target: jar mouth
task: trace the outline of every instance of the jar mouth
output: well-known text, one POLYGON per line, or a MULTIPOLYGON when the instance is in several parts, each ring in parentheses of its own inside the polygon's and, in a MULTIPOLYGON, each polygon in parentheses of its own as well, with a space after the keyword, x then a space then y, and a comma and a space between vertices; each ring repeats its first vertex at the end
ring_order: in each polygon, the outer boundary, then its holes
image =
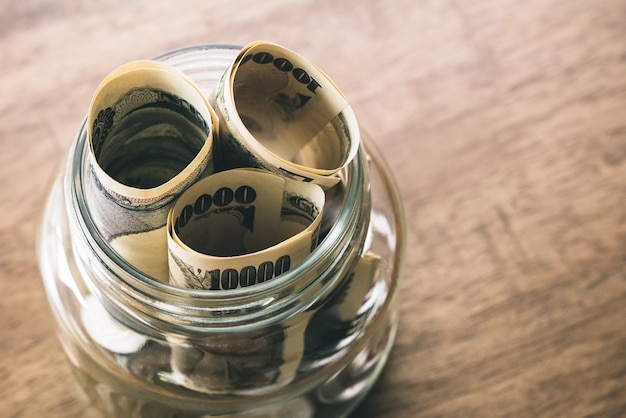
MULTIPOLYGON (((108 244, 95 222, 87 203, 85 186, 90 174, 86 117, 76 136, 66 171, 66 197, 71 221, 79 230, 78 235, 101 262, 99 268, 93 268, 93 262, 88 262, 91 276, 95 276, 91 287, 103 300, 113 299, 108 305, 120 306, 113 300, 133 300, 135 306, 146 315, 186 327, 232 326, 236 318, 244 322, 253 316, 255 327, 260 321, 281 319, 297 310, 305 310, 319 297, 331 292, 335 285, 354 264, 364 239, 369 215, 369 196, 366 152, 362 144, 352 162, 340 171, 340 185, 343 189, 343 197, 328 231, 318 245, 301 264, 269 281, 235 289, 215 291, 183 288, 159 281, 130 266, 108 244)), ((211 92, 210 78, 221 76, 220 67, 224 70, 241 48, 233 45, 200 45, 175 50, 156 57, 156 60, 167 62, 179 68, 193 79, 199 77, 198 83, 207 95, 211 92)))

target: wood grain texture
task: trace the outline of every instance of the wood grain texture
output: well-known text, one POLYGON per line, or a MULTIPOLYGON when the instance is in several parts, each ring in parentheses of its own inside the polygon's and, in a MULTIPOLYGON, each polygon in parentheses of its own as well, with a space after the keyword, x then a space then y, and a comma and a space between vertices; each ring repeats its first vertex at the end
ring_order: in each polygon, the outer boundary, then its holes
POLYGON ((120 1, 5 0, 0 2, 0 279, 3 296, 0 300, 0 415, 11 417, 95 417, 75 386, 59 343, 38 273, 34 247, 37 224, 51 176, 63 161, 96 86, 111 69, 131 60, 151 57, 171 49, 201 43, 243 43, 264 38, 302 53, 325 70, 347 95, 362 124, 381 148, 396 177, 405 202, 408 237, 405 275, 398 300, 402 325, 387 369, 354 417, 626 417, 626 2, 617 0, 443 1, 277 1, 120 1))

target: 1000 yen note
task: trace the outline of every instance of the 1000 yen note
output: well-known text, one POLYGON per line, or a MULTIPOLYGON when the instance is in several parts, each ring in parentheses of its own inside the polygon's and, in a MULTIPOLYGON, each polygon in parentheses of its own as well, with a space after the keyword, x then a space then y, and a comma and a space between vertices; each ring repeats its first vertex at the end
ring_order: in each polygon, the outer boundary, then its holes
POLYGON ((117 68, 104 79, 93 96, 88 115, 88 133, 92 184, 89 189, 88 203, 96 224, 107 241, 127 263, 146 274, 162 281, 168 280, 166 223, 169 208, 176 197, 199 178, 213 171, 213 137, 218 128, 217 118, 206 99, 197 86, 180 71, 166 64, 154 61, 135 61, 117 68))
POLYGON ((199 181, 183 193, 174 204, 168 217, 168 263, 171 283, 182 287, 213 290, 226 290, 249 286, 269 280, 295 267, 313 250, 317 243, 325 196, 322 188, 317 185, 284 178, 258 169, 233 169, 214 174, 199 181))
POLYGON ((343 95, 331 80, 313 64, 294 52, 275 44, 264 42, 254 42, 244 47, 218 83, 214 97, 216 110, 220 118, 220 129, 219 146, 220 160, 230 167, 250 166, 263 168, 281 175, 319 184, 326 189, 338 182, 337 172, 354 158, 360 143, 359 128, 354 113, 343 95))

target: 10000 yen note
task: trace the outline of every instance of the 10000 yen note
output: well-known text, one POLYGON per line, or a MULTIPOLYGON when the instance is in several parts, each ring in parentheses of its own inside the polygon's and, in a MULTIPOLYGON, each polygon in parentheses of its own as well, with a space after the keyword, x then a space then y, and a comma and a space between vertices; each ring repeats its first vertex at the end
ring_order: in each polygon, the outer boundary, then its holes
POLYGON ((214 174, 199 181, 184 192, 173 205, 168 218, 168 239, 170 278, 172 283, 182 287, 213 290, 226 290, 249 286, 269 280, 287 271, 303 261, 316 245, 325 197, 323 190, 318 185, 284 178, 258 169, 233 169, 214 174))
POLYGON ((88 191, 89 206, 96 224, 109 244, 129 264, 144 273, 162 281, 168 281, 166 221, 169 210, 174 200, 183 190, 203 176, 213 171, 213 136, 217 130, 217 118, 206 99, 197 86, 180 71, 163 63, 152 61, 136 61, 119 67, 106 77, 95 92, 88 112, 88 131, 92 184, 88 191))
POLYGON ((214 97, 216 110, 220 118, 219 154, 221 160, 231 167, 240 166, 255 166, 300 180, 316 182, 325 188, 331 187, 339 181, 336 173, 353 159, 359 146, 360 140, 359 128, 354 114, 343 95, 327 76, 315 66, 294 52, 280 46, 265 42, 254 42, 244 47, 218 83, 214 97))

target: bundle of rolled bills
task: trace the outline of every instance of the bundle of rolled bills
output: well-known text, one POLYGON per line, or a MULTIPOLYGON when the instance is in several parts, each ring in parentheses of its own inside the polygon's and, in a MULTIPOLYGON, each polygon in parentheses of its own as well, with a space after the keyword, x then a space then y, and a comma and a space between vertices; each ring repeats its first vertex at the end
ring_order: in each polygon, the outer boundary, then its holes
POLYGON ((224 73, 210 102, 186 75, 169 65, 154 61, 137 61, 121 66, 106 77, 95 92, 88 114, 88 132, 91 170, 88 203, 96 224, 107 242, 128 264, 147 275, 179 286, 211 290, 229 290, 265 282, 297 266, 316 247, 325 201, 325 191, 339 183, 339 172, 354 158, 360 143, 359 128, 352 110, 343 95, 323 72, 293 51, 268 42, 254 42, 244 47, 224 73))

